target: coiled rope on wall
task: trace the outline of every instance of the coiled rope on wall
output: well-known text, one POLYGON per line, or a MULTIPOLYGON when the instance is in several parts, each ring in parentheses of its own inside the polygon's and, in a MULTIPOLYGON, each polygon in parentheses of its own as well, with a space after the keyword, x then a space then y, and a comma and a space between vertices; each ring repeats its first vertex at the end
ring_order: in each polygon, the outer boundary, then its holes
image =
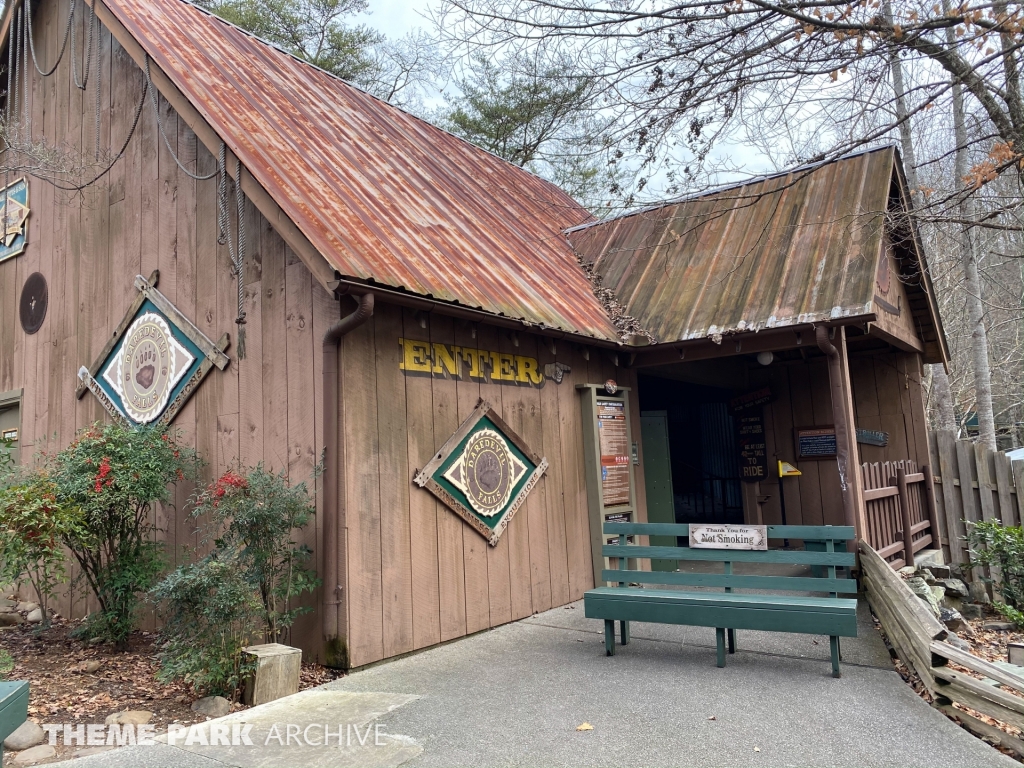
POLYGON ((246 349, 245 345, 246 315, 244 308, 244 258, 246 243, 244 220, 245 220, 245 197, 242 187, 243 166, 236 155, 234 191, 237 222, 236 227, 237 233, 234 244, 232 240, 228 209, 228 175, 226 171, 226 146, 222 141, 218 159, 218 167, 220 174, 218 197, 218 224, 219 230, 218 243, 227 245, 237 283, 237 314, 235 322, 238 326, 238 341, 235 353, 239 359, 245 359, 246 349))
MULTIPOLYGON (((43 78, 53 75, 62 61, 70 40, 72 82, 77 89, 86 91, 92 79, 95 93, 94 116, 95 128, 94 160, 99 161, 101 152, 102 76, 99 21, 96 11, 86 3, 89 31, 84 47, 80 79, 75 16, 80 0, 71 0, 60 49, 55 61, 48 69, 41 66, 34 44, 31 0, 24 0, 8 38, 8 90, 5 107, 7 126, 16 118, 29 130, 29 55, 36 70, 43 78), (94 65, 95 75, 90 77, 94 65)), ((147 53, 144 68, 145 80, 130 128, 118 152, 105 167, 88 181, 79 185, 62 184, 54 179, 32 174, 63 191, 78 192, 94 184, 108 174, 125 153, 138 127, 148 93, 152 105, 158 130, 166 150, 180 171, 194 181, 206 181, 218 176, 218 243, 227 245, 232 268, 232 274, 237 280, 237 313, 235 322, 238 326, 237 358, 245 359, 244 263, 246 246, 245 217, 246 199, 242 187, 243 166, 236 155, 233 192, 235 197, 235 235, 232 239, 229 209, 229 178, 226 165, 226 145, 221 141, 217 167, 213 172, 203 175, 187 169, 171 145, 160 113, 158 93, 152 81, 150 58, 147 53)), ((2 208, 6 209, 10 170, 9 164, 4 168, 5 196, 2 208)))

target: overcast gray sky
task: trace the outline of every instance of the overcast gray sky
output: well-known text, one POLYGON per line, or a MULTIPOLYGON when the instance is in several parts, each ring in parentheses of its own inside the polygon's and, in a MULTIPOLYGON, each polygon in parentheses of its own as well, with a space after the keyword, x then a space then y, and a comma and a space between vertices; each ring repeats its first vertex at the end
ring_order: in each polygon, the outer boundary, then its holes
MULTIPOLYGON (((431 32, 424 17, 431 6, 436 4, 439 0, 369 0, 368 13, 355 17, 354 21, 366 24, 392 38, 399 38, 419 27, 431 32)), ((712 157, 728 158, 743 170, 737 174, 722 174, 719 181, 725 182, 772 171, 770 163, 755 149, 730 142, 725 142, 713 151, 712 157)), ((423 94, 429 104, 435 99, 440 103, 439 97, 423 94)), ((655 175, 654 180, 661 178, 661 172, 655 175)), ((652 193, 658 184, 651 184, 652 193)))
POLYGON ((426 26, 422 15, 429 4, 428 0, 369 0, 369 14, 358 17, 359 22, 365 23, 390 37, 400 37, 418 27, 426 26))

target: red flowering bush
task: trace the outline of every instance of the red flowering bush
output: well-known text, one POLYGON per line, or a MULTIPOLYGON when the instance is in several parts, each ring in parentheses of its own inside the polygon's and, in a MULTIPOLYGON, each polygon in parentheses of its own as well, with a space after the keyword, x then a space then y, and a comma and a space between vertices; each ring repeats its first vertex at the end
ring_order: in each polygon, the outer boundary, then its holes
POLYGON ((154 588, 151 594, 161 605, 164 621, 160 659, 162 678, 187 680, 203 690, 234 696, 248 671, 242 649, 253 642, 281 642, 297 616, 310 609, 296 604, 296 598, 317 588, 319 581, 310 565, 311 549, 294 541, 294 533, 310 523, 316 508, 304 482, 291 486, 284 476, 258 466, 241 473, 229 470, 196 495, 193 516, 208 521, 204 539, 213 544, 211 552, 197 562, 178 567, 154 588))
POLYGON ((36 592, 43 615, 43 627, 50 622, 49 601, 66 578, 65 559, 62 541, 75 533, 78 525, 77 510, 58 503, 56 488, 45 469, 37 469, 9 487, 0 490, 0 581, 6 584, 18 583, 27 579, 36 592))
POLYGON ((50 475, 59 504, 76 511, 78 525, 61 536, 80 566, 82 577, 96 596, 101 610, 91 616, 86 633, 114 642, 121 649, 127 648, 127 639, 136 625, 136 611, 142 594, 151 588, 164 567, 163 546, 153 535, 157 530, 152 513, 153 504, 172 502, 172 485, 179 480, 198 480, 200 463, 194 451, 178 443, 175 434, 157 426, 130 427, 119 423, 91 426, 52 459, 50 475))

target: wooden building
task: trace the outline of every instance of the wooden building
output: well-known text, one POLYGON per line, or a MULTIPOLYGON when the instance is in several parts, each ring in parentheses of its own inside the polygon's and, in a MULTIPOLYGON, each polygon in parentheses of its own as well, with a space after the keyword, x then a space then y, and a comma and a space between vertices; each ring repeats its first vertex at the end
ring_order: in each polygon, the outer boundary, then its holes
MULTIPOLYGON (((657 515, 722 522, 780 518, 775 459, 795 462, 803 472, 786 501, 787 521, 837 523, 863 515, 860 474, 848 471, 844 493, 834 453, 845 448, 848 464, 925 456, 919 365, 945 360, 944 343, 919 247, 900 215, 908 204, 897 157, 891 148, 657 209, 601 223, 553 186, 254 38, 183 0, 24 0, 10 4, 0 30, 8 59, 6 235, 0 254, 0 426, 16 438, 21 461, 68 444, 78 429, 103 418, 170 423, 209 461, 209 474, 259 462, 303 481, 323 457, 315 527, 303 532, 324 583, 290 637, 314 659, 355 667, 472 633, 579 599, 594 582, 595 549, 606 514, 648 519, 648 490, 661 495, 657 515), (836 429, 826 461, 804 460, 792 453, 794 426, 809 429, 803 443, 820 451, 843 413, 850 437, 836 429), (763 406, 763 447, 736 435, 737 425, 763 406), (613 319, 593 288, 598 276, 632 316, 613 319), (61 168, 19 166, 38 147, 57 148, 61 168), (854 427, 888 435, 884 448, 854 442, 854 427), (741 462, 764 472, 740 482, 741 462)), ((189 488, 178 488, 176 506, 156 513, 175 558, 198 541, 183 514, 189 488)), ((69 590, 59 612, 79 617, 90 609, 86 595, 69 590)))

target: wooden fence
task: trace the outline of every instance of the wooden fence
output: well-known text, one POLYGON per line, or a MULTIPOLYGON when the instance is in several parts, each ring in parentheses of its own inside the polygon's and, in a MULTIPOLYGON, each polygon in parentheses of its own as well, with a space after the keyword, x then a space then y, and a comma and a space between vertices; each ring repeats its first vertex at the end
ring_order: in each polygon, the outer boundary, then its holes
POLYGON ((930 435, 931 466, 939 470, 934 472, 936 509, 943 529, 941 542, 949 555, 949 562, 959 564, 968 560, 964 538, 966 534, 964 519, 971 522, 997 520, 1006 525, 1019 525, 1024 514, 1024 493, 1017 493, 1017 488, 1024 486, 1024 461, 1013 462, 1004 454, 964 440, 957 441, 952 431, 932 431, 930 435))
POLYGON ((859 543, 862 579, 869 603, 897 655, 919 678, 931 697, 933 706, 956 718, 966 727, 981 737, 995 741, 1024 758, 1024 742, 976 716, 988 717, 1024 730, 1024 679, 1012 673, 945 642, 948 632, 880 555, 865 540, 859 543), (954 702, 970 709, 973 713, 953 707, 954 702), (948 667, 950 662, 970 672, 948 667), (977 676, 994 681, 1004 688, 993 685, 977 676))
POLYGON ((937 517, 931 473, 927 465, 919 469, 914 461, 908 461, 862 464, 861 469, 865 493, 866 530, 864 538, 894 569, 914 564, 914 554, 930 546, 938 547, 940 524, 937 517))

